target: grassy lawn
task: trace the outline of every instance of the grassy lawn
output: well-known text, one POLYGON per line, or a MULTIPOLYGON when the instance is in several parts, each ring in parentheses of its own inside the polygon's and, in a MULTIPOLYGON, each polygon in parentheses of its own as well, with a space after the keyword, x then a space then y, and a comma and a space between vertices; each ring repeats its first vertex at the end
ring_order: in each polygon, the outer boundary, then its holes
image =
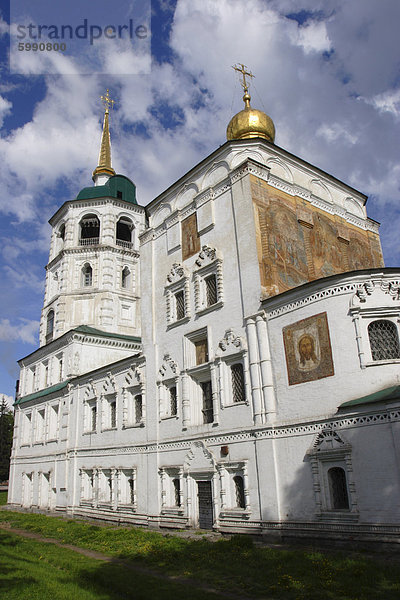
MULTIPOLYGON (((140 566, 152 568, 175 577, 190 578, 202 581, 212 588, 230 592, 238 596, 292 600, 395 600, 400 599, 400 573, 399 564, 386 564, 352 553, 340 553, 299 550, 283 550, 254 546, 250 537, 236 536, 229 540, 225 539, 212 543, 200 537, 194 541, 137 528, 106 527, 49 516, 0 511, 0 522, 8 521, 12 527, 18 527, 82 547, 99 551, 110 556, 125 558, 140 566)), ((122 568, 116 565, 94 562, 92 567, 88 564, 84 569, 85 577, 92 581, 91 574, 96 573, 95 582, 106 573, 111 577, 110 570, 122 568)), ((47 546, 50 564, 55 570, 59 569, 57 556, 63 549, 47 546)), ((131 598, 124 592, 119 592, 120 596, 114 596, 102 584, 96 598, 131 598)), ((74 574, 68 579, 68 572, 61 567, 61 575, 75 585, 77 578, 74 574)), ((32 569, 42 565, 29 554, 32 569)), ((125 585, 124 576, 119 582, 119 576, 115 575, 120 585, 125 585)), ((192 587, 189 595, 194 598, 195 587, 192 587)), ((55 599, 74 597, 52 595, 55 599)), ((135 594, 135 598, 147 598, 147 596, 135 594)), ((154 599, 165 597, 152 593, 154 599)), ((138 575, 132 571, 135 582, 138 575)), ((157 580, 157 589, 163 581, 157 580)), ((24 597, 36 598, 29 594, 24 597)), ((208 596, 202 591, 203 598, 208 596)), ((75 596, 83 599, 87 596, 75 596)), ((33 544, 30 540, 24 543, 33 544)))
POLYGON ((24 538, 5 532, 0 532, 1 561, 0 574, 0 597, 9 600, 27 599, 32 600, 111 600, 131 599, 140 600, 150 599, 156 600, 185 600, 189 597, 199 600, 204 599, 214 599, 219 596, 202 591, 195 591, 192 587, 158 579, 132 571, 121 565, 103 562, 83 556, 71 550, 24 538))
POLYGON ((0 494, 0 505, 5 505, 7 502, 7 492, 3 491, 1 491, 0 494))

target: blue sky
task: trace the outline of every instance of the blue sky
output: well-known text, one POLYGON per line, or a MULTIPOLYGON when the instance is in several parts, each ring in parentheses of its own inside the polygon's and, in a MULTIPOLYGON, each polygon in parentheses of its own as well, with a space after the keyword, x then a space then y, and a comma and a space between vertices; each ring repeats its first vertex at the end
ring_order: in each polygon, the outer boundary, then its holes
MULTIPOLYGON (((256 75, 251 89, 253 106, 264 110, 275 120, 277 144, 369 195, 368 215, 382 223, 381 236, 386 266, 400 265, 399 233, 400 223, 400 45, 398 41, 399 0, 181 0, 156 0, 152 2, 151 31, 147 46, 100 39, 90 74, 85 71, 90 58, 87 39, 75 44, 74 53, 47 57, 20 52, 10 74, 9 10, 5 2, 0 0, 0 167, 2 184, 0 198, 0 264, 2 285, 0 323, 0 393, 12 396, 18 372, 16 360, 36 349, 50 232, 47 220, 64 201, 75 197, 81 188, 91 184, 91 172, 96 165, 101 131, 102 109, 99 97, 108 87, 116 103, 111 124, 114 169, 136 181, 139 203, 144 205, 226 140, 226 126, 233 114, 241 109, 241 88, 230 66, 241 61, 256 75)), ((30 15, 20 0, 10 0, 13 11, 12 47, 15 54, 15 18, 24 16, 39 23, 45 7, 63 4, 40 0, 30 5, 30 15)), ((74 25, 86 17, 92 23, 107 24, 101 9, 95 16, 93 7, 104 5, 83 0, 75 5, 74 25)), ((116 25, 134 15, 135 19, 146 20, 146 10, 138 15, 134 2, 122 2, 112 9, 112 23, 116 25)), ((53 16, 66 23, 62 13, 53 16)))

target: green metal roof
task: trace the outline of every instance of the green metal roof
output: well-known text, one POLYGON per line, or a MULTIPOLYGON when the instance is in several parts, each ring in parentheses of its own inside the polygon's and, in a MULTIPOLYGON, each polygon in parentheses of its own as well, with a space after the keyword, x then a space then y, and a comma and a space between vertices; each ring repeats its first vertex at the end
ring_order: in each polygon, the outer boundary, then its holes
POLYGON ((57 392, 61 390, 66 387, 71 380, 66 380, 66 381, 56 384, 50 387, 30 394, 26 396, 20 397, 15 403, 16 405, 40 398, 48 395, 54 392, 57 392))
POLYGON ((400 400, 400 386, 395 386, 389 387, 369 395, 346 402, 340 405, 339 408, 344 408, 361 405, 382 402, 386 402, 394 400, 400 400))
POLYGON ((85 333, 89 335, 97 335, 110 338, 121 339, 140 343, 141 339, 140 337, 124 335, 115 333, 111 333, 96 329, 86 325, 81 325, 73 329, 73 330, 81 333, 85 333))
POLYGON ((123 175, 114 175, 103 185, 83 188, 76 197, 77 200, 82 200, 107 197, 118 199, 137 205, 136 196, 136 186, 130 179, 123 175))

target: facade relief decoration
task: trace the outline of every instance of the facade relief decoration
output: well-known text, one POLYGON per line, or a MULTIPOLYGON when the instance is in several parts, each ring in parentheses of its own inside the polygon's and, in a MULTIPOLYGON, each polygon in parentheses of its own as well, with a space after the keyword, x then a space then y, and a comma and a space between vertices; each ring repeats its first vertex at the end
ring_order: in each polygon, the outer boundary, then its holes
POLYGON ((167 285, 174 283, 178 281, 183 278, 186 274, 185 270, 182 266, 182 265, 178 263, 174 263, 172 266, 171 270, 167 277, 167 285))
POLYGON ((200 251, 200 238, 198 234, 196 213, 193 213, 181 222, 182 232, 182 259, 183 261, 192 256, 200 251))
POLYGON ((143 383, 143 376, 141 370, 137 367, 132 365, 132 366, 127 373, 125 377, 125 381, 127 385, 127 387, 132 387, 140 385, 143 383))
POLYGON ((383 266, 383 258, 378 235, 349 223, 337 214, 330 214, 299 197, 294 197, 270 186, 259 178, 251 175, 251 191, 253 200, 258 256, 263 297, 270 297, 313 280, 348 271, 383 266))
POLYGON ((245 344, 243 338, 235 335, 232 329, 225 330, 224 336, 219 343, 217 352, 220 354, 231 351, 236 352, 241 351, 245 349, 245 344))
POLYGON ((302 320, 283 328, 283 336, 289 383, 291 385, 312 381, 334 375, 334 370, 327 317, 326 311, 324 312, 302 320))
POLYGON ((164 380, 177 377, 179 374, 179 369, 177 364, 168 353, 164 355, 162 364, 159 370, 159 374, 164 380))
POLYGON ((187 472, 195 471, 214 472, 216 468, 216 461, 211 451, 209 451, 203 441, 198 441, 193 443, 184 460, 184 470, 187 472))
POLYGON ((197 267, 201 267, 205 265, 214 261, 216 257, 216 251, 215 249, 205 245, 206 246, 203 246, 195 262, 196 262, 197 267))

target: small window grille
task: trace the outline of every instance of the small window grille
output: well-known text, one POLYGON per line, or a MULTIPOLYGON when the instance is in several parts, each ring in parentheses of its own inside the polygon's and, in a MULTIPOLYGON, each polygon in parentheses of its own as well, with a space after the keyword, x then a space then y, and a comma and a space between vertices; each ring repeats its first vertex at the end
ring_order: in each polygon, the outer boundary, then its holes
POLYGON ((91 409, 91 429, 92 431, 96 431, 97 417, 97 410, 96 406, 93 406, 91 409))
POLYGON ((172 386, 174 387, 169 388, 170 406, 170 412, 171 416, 176 416, 177 414, 177 390, 176 386, 172 386))
POLYGON ((235 488, 235 492, 236 506, 239 508, 245 508, 245 503, 244 484, 243 477, 238 475, 236 475, 233 479, 235 488))
POLYGON ((372 357, 373 361, 396 359, 400 358, 400 347, 398 334, 396 325, 392 322, 388 320, 379 320, 369 323, 368 330, 372 357))
POLYGON ((116 428, 116 402, 114 401, 110 403, 110 422, 111 428, 116 428))
POLYGON ((214 419, 213 410, 211 381, 201 382, 203 406, 202 412, 203 414, 203 423, 212 423, 214 419))
POLYGON ((233 397, 233 402, 243 402, 245 399, 245 392, 244 377, 243 366, 240 362, 231 366, 232 389, 233 397))
POLYGON ((142 399, 142 395, 138 395, 136 396, 135 397, 135 421, 136 423, 140 423, 142 419, 143 411, 142 399))
POLYGON ((181 506, 180 491, 180 480, 177 478, 176 477, 173 481, 174 493, 174 502, 175 506, 179 507, 181 506))
POLYGON ((344 469, 340 467, 333 467, 328 470, 328 476, 329 486, 331 498, 331 505, 332 509, 349 509, 349 502, 347 489, 346 476, 344 469))
POLYGON ((205 278, 206 294, 206 301, 207 307, 211 306, 217 303, 217 294, 216 275, 212 274, 205 278))
POLYGON ((93 277, 92 267, 88 264, 86 264, 83 269, 83 282, 84 286, 90 286, 92 285, 93 277))
POLYGON ((180 291, 175 294, 176 314, 176 320, 179 320, 185 317, 185 309, 184 290, 180 291))

